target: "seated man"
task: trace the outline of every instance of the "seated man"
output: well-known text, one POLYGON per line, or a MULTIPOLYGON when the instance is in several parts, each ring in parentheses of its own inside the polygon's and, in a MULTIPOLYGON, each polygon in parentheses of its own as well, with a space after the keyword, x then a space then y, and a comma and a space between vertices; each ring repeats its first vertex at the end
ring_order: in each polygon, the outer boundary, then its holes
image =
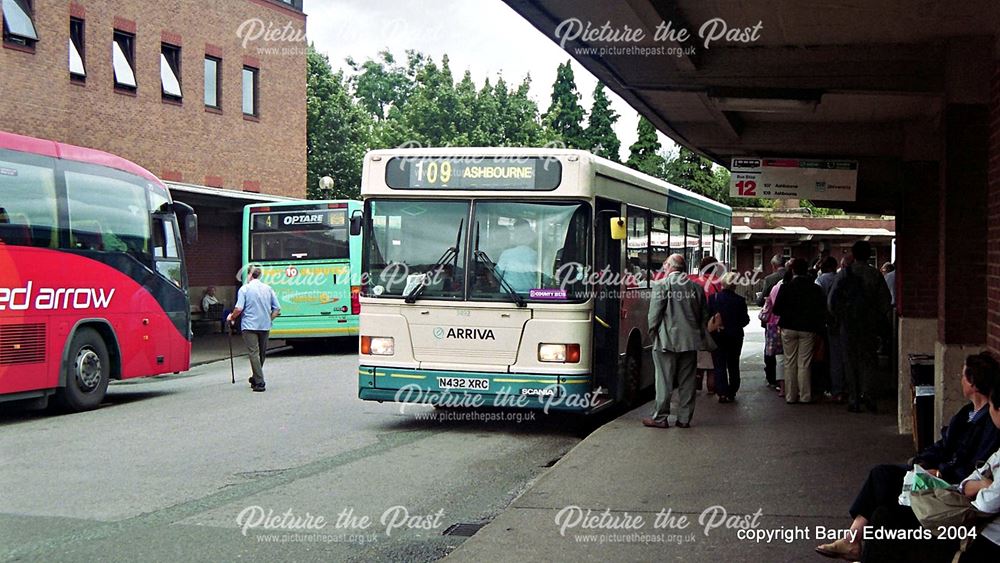
MULTIPOLYGON (((935 475, 952 483, 958 483, 975 470, 976 463, 985 460, 1000 447, 1000 431, 991 419, 989 411, 989 398, 994 389, 1000 386, 1000 365, 988 352, 967 356, 962 373, 961 383, 964 396, 970 401, 952 419, 939 441, 921 450, 912 461, 935 475)), ((904 475, 913 466, 885 464, 873 468, 849 511, 854 520, 850 529, 856 532, 851 539, 842 539, 816 547, 816 551, 825 556, 855 561, 862 558, 862 530, 869 524, 877 508, 885 507, 892 512, 909 512, 899 517, 911 524, 916 521, 908 507, 899 507, 898 498, 901 492, 904 475)))
POLYGON ((224 309, 224 305, 220 302, 216 296, 216 286, 207 286, 201 302, 201 307, 206 320, 216 321, 220 321, 220 331, 225 333, 225 318, 229 315, 229 311, 224 309))

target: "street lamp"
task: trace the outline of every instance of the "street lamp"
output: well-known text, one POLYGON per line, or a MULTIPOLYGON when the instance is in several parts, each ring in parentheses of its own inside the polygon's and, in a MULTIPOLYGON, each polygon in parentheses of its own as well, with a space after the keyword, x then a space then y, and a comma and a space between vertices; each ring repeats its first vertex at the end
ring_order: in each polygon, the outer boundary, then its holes
POLYGON ((323 190, 331 190, 334 186, 334 181, 332 177, 328 176, 323 176, 319 181, 319 187, 323 190))

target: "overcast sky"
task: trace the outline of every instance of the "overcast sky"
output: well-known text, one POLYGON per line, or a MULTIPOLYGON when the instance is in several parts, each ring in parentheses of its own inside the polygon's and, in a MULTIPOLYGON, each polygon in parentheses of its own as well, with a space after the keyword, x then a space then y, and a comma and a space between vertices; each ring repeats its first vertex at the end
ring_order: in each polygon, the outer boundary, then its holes
MULTIPOLYGON (((305 10, 308 15, 307 32, 317 50, 328 55, 334 68, 345 67, 344 59, 349 56, 361 61, 375 57, 380 50, 388 49, 401 60, 406 49, 414 49, 429 55, 439 62, 442 55, 448 54, 452 71, 457 82, 467 69, 479 87, 487 77, 494 83, 501 72, 509 85, 517 85, 529 73, 532 81, 531 93, 543 114, 547 110, 557 66, 572 57, 499 0, 305 0, 305 10)), ((623 160, 628 157, 628 147, 636 140, 637 112, 608 89, 613 108, 621 116, 616 125, 623 160)), ((574 60, 572 64, 583 107, 589 112, 597 79, 574 60)), ((673 142, 661 135, 661 143, 672 148, 673 142)))

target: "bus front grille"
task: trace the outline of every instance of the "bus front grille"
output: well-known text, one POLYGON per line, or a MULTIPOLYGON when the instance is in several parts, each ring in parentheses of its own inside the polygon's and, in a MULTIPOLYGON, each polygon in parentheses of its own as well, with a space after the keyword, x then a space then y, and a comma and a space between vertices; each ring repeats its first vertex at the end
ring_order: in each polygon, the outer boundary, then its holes
POLYGON ((8 365, 38 363, 45 361, 46 328, 44 324, 38 323, 34 324, 0 325, 0 365, 8 365))

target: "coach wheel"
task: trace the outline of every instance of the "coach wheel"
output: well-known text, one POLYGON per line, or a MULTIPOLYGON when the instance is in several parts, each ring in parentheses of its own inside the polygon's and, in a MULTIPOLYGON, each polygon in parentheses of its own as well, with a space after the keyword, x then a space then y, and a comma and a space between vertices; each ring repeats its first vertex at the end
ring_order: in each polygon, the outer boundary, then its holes
POLYGON ((622 390, 621 397, 624 404, 630 407, 635 407, 639 397, 640 361, 637 353, 630 349, 626 354, 624 359, 619 364, 619 382, 622 390))
POLYGON ((59 392, 59 401, 67 410, 74 411, 90 410, 98 407, 103 400, 109 383, 110 373, 110 360, 105 342, 95 330, 84 327, 76 333, 71 341, 68 366, 68 371, 65 375, 66 386, 59 392))

